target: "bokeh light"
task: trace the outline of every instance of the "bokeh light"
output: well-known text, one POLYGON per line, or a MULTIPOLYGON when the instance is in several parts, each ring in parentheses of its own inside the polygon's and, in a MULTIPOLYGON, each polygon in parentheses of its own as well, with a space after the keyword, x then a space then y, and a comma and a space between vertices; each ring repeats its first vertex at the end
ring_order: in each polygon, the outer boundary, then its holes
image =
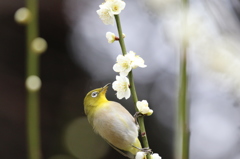
POLYGON ((99 159, 103 157, 108 152, 109 148, 109 146, 101 137, 94 133, 93 129, 85 117, 81 117, 76 119, 70 123, 66 130, 64 135, 66 147, 71 154, 76 157, 80 159, 99 159))

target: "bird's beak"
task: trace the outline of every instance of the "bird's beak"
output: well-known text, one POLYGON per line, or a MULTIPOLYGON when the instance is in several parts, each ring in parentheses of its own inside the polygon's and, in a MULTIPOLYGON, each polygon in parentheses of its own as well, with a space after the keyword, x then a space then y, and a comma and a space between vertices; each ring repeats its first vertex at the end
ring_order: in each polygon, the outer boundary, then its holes
POLYGON ((103 92, 105 94, 108 88, 111 83, 106 84, 103 88, 102 86, 102 90, 99 92, 102 93, 103 92))

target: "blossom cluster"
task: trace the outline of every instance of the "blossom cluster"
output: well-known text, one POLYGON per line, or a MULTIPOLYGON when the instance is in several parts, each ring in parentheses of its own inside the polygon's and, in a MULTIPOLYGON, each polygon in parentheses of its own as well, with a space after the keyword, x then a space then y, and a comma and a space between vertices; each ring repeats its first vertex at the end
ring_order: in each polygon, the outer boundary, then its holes
MULTIPOLYGON (((116 81, 113 82, 112 86, 115 91, 117 91, 116 96, 117 94, 117 98, 121 99, 123 98, 127 99, 131 96, 131 92, 129 88, 130 84, 129 80, 127 77, 130 71, 135 68, 139 67, 143 68, 147 66, 144 64, 144 60, 135 53, 132 50, 125 55, 118 55, 117 58, 117 62, 118 63, 114 64, 113 69, 114 71, 119 73, 120 74, 116 76, 116 81)), ((141 114, 150 116, 153 112, 148 106, 148 102, 145 100, 141 100, 143 101, 138 101, 136 104, 138 109, 141 114)))
POLYGON ((144 64, 144 60, 140 57, 136 55, 137 54, 132 51, 130 51, 130 52, 123 56, 124 55, 118 55, 117 58, 117 62, 113 67, 113 69, 114 71, 119 73, 121 77, 122 76, 127 76, 132 69, 139 67, 143 68, 147 66, 144 64))
MULTIPOLYGON (((113 82, 112 86, 115 91, 117 91, 116 95, 118 99, 122 99, 123 98, 128 99, 131 95, 130 86, 130 82, 127 76, 128 76, 129 72, 138 67, 144 68, 147 67, 144 63, 144 60, 134 52, 130 51, 124 55, 118 55, 116 64, 114 64, 113 69, 116 72, 120 74, 116 76, 116 81, 113 82)), ((108 25, 109 24, 114 24, 114 15, 116 15, 120 14, 123 9, 124 9, 126 4, 121 0, 105 0, 105 2, 100 5, 100 9, 96 11, 98 12, 97 13, 104 24, 108 25)), ((138 101, 137 103, 137 107, 140 113, 146 115, 150 115, 154 112, 148 107, 148 104, 146 100, 141 101, 143 102, 138 101)), ((120 38, 116 37, 114 33, 108 32, 107 31, 106 36, 108 43, 113 43, 114 41, 119 39, 120 38)))
POLYGON ((124 1, 120 0, 106 0, 105 2, 98 6, 101 8, 98 11, 97 9, 97 13, 102 21, 105 25, 110 25, 108 24, 114 25, 114 15, 116 15, 120 14, 123 9, 124 9, 126 4, 125 3, 124 1))
POLYGON ((130 71, 135 68, 140 67, 142 67, 143 68, 147 66, 144 64, 144 60, 140 57, 135 54, 132 50, 125 55, 118 55, 117 58, 117 62, 118 63, 114 64, 113 69, 115 72, 119 73, 119 76, 116 77, 116 81, 114 82, 113 83, 113 88, 116 92, 117 90, 117 97, 120 99, 124 98, 127 99, 130 97, 130 88, 129 90, 130 83, 128 78, 127 77, 130 71))

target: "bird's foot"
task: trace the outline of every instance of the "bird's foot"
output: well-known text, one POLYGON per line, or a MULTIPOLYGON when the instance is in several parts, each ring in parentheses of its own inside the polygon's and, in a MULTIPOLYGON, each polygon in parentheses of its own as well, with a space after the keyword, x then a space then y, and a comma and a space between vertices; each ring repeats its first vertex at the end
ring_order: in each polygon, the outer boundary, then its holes
POLYGON ((137 119, 140 117, 144 116, 142 113, 138 112, 137 111, 134 115, 134 117, 136 125, 138 125, 137 119))
POLYGON ((149 148, 139 148, 133 145, 132 144, 133 147, 141 151, 146 153, 147 154, 152 154, 153 153, 151 149, 149 148))
POLYGON ((136 119, 145 115, 141 114, 143 113, 138 112, 137 111, 134 115, 135 120, 136 119))

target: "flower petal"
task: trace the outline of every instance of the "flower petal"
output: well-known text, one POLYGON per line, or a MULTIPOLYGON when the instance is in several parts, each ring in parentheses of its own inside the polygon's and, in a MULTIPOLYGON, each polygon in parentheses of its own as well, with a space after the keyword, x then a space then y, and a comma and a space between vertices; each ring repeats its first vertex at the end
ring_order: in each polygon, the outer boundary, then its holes
POLYGON ((116 72, 119 72, 121 76, 127 76, 129 72, 130 72, 132 68, 131 67, 131 60, 127 57, 122 55, 118 55, 117 58, 117 63, 113 66, 113 70, 116 72))
POLYGON ((114 33, 110 32, 107 32, 106 35, 106 37, 108 41, 108 43, 113 43, 115 41, 115 37, 116 37, 114 33))
POLYGON ((116 94, 118 99, 122 99, 123 98, 128 99, 130 97, 131 93, 129 87, 129 79, 127 77, 123 76, 116 76, 116 81, 113 82, 112 87, 116 92, 117 90, 117 93, 116 94))
POLYGON ((100 18, 103 22, 105 25, 110 25, 108 24, 114 25, 114 15, 110 8, 109 8, 106 6, 104 5, 107 3, 104 3, 98 7, 100 7, 100 9, 96 11, 100 18))
POLYGON ((161 159, 161 158, 158 153, 155 153, 151 155, 151 159, 161 159))
POLYGON ((141 100, 143 101, 138 101, 136 104, 136 105, 138 109, 141 114, 148 115, 148 116, 152 114, 153 112, 153 110, 148 107, 148 102, 145 100, 141 100))
POLYGON ((141 151, 140 151, 138 152, 137 153, 135 159, 144 159, 146 155, 146 153, 141 151))

